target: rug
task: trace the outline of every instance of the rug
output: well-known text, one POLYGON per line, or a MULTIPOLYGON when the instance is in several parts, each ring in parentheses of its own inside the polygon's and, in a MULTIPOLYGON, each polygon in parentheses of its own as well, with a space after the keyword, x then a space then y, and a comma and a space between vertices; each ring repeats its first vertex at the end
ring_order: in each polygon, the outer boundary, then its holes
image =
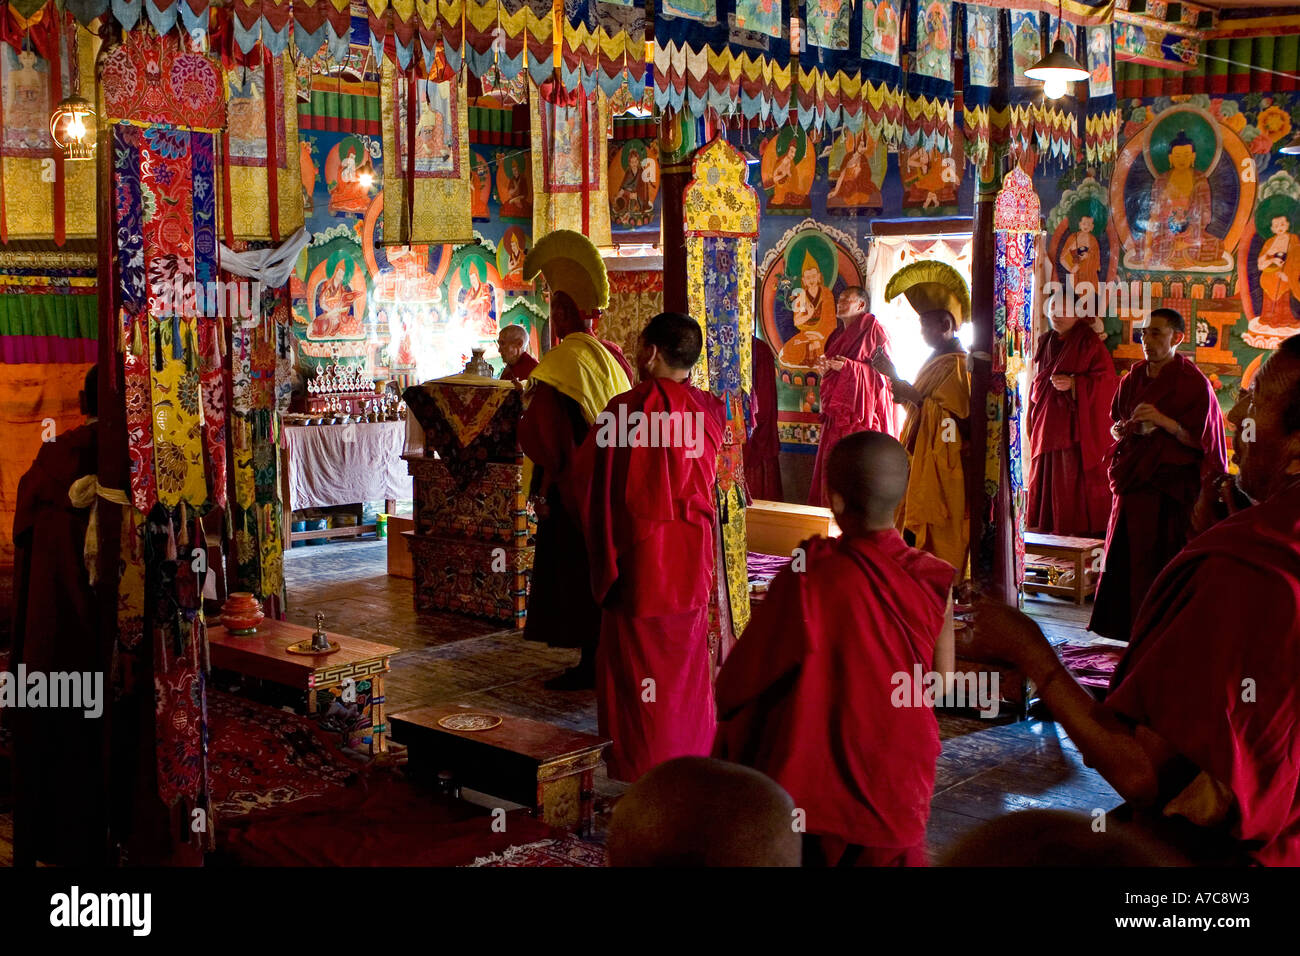
POLYGON ((1057 649, 1062 662, 1081 684, 1087 687, 1106 691, 1109 687, 1111 679, 1124 652, 1124 648, 1104 645, 1081 645, 1068 642, 1060 645, 1057 649))
POLYGON ((238 816, 328 794, 345 788, 357 781, 359 767, 336 747, 337 735, 323 731, 305 717, 211 689, 208 694, 208 711, 210 730, 209 755, 212 803, 218 819, 238 816))
POLYGON ((575 867, 602 868, 608 865, 605 847, 599 844, 583 841, 571 835, 566 835, 527 844, 510 846, 505 851, 476 859, 466 867, 503 867, 512 868, 535 867, 575 867))

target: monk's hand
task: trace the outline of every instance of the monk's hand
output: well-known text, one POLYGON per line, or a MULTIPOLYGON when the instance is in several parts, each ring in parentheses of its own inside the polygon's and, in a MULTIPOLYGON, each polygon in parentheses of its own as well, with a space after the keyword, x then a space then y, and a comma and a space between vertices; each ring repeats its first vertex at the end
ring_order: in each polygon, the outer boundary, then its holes
POLYGON ((843 357, 836 356, 825 360, 831 369, 838 371, 843 369, 847 360, 843 357))
POLYGON ((1074 376, 1065 374, 1056 374, 1051 377, 1051 383, 1053 387, 1060 391, 1068 391, 1072 389, 1074 382, 1074 376))
POLYGON ((1050 670, 1057 660, 1055 653, 1034 620, 1019 610, 1001 603, 982 598, 975 603, 974 636, 967 648, 958 647, 959 655, 964 651, 977 658, 988 658, 1009 663, 1030 675, 1050 670))
POLYGON ((873 368, 885 377, 893 381, 898 379, 894 365, 887 355, 882 353, 878 353, 872 357, 871 363, 873 368))
POLYGON ((1136 422, 1149 422, 1171 433, 1178 431, 1178 423, 1170 417, 1163 414, 1153 405, 1149 403, 1141 403, 1134 410, 1131 421, 1136 422))

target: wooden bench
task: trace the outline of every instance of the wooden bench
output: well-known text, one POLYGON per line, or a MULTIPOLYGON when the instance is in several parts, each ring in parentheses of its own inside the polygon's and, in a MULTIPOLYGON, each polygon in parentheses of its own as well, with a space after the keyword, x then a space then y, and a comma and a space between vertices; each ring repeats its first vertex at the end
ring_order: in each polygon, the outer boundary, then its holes
POLYGON ((1025 593, 1045 593, 1071 597, 1077 605, 1083 605, 1087 597, 1095 592, 1098 574, 1094 571, 1104 550, 1104 541, 1096 538, 1054 535, 1035 532, 1025 532, 1025 565, 1040 564, 1048 574, 1047 581, 1030 581, 1027 574, 1023 587, 1025 593))
POLYGON ((594 771, 611 740, 527 719, 500 714, 486 708, 454 703, 440 703, 390 715, 393 739, 407 746, 409 767, 418 774, 434 775, 448 770, 457 784, 525 806, 551 826, 574 829, 583 835, 590 833, 593 820, 594 796, 594 771), (443 717, 475 714, 500 716, 501 724, 486 730, 452 730, 438 724, 443 717))

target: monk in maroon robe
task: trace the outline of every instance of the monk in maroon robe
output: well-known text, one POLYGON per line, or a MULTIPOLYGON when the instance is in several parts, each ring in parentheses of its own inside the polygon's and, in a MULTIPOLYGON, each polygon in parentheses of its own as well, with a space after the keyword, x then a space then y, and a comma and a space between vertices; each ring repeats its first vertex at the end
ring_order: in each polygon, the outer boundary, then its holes
POLYGON ((1191 360, 1175 351, 1186 335, 1183 316, 1170 309, 1155 309, 1143 330, 1144 361, 1137 362, 1121 382, 1112 404, 1112 435, 1116 440, 1108 472, 1114 497, 1107 533, 1105 557, 1089 629, 1111 639, 1128 640, 1141 601, 1160 571, 1188 541, 1192 511, 1204 479, 1221 475, 1227 470, 1222 414, 1212 386, 1191 360))
POLYGON ((779 458, 780 445, 777 421, 778 417, 775 355, 768 344, 755 336, 752 340, 752 397, 755 426, 744 447, 744 461, 746 486, 752 499, 779 501, 784 500, 779 458))
POLYGON ((577 514, 571 506, 577 489, 570 488, 575 457, 597 414, 615 396, 631 385, 611 353, 586 331, 578 311, 566 295, 552 295, 551 330, 561 340, 530 373, 525 410, 517 430, 520 446, 532 464, 529 493, 539 516, 524 638, 558 647, 582 649, 578 664, 545 684, 551 690, 584 690, 595 685, 595 649, 600 631, 600 608, 591 595, 585 543, 577 514))
POLYGON ((1058 310, 1050 316, 1052 328, 1041 336, 1035 355, 1035 375, 1029 395, 1028 426, 1031 460, 1027 522, 1030 529, 1059 535, 1096 536, 1103 534, 1111 512, 1112 500, 1105 458, 1112 444, 1110 409, 1119 382, 1109 352, 1089 324, 1058 310))
POLYGON ((688 316, 666 312, 653 318, 642 333, 637 358, 641 383, 609 403, 581 447, 572 487, 582 490, 581 506, 594 594, 602 609, 596 680, 599 732, 614 741, 606 756, 610 777, 632 781, 657 764, 677 756, 708 756, 716 727, 708 637, 708 595, 713 578, 716 457, 722 441, 725 419, 722 401, 689 385, 690 372, 704 345, 699 324, 688 316))
POLYGON ((527 352, 528 332, 522 325, 508 325, 500 331, 498 338, 498 348, 504 364, 500 379, 510 381, 525 381, 538 364, 537 360, 527 352))
POLYGON ((889 340, 883 326, 868 312, 865 292, 859 287, 849 287, 842 292, 837 301, 838 327, 829 337, 818 367, 822 375, 820 390, 821 429, 808 503, 824 507, 829 504, 826 482, 826 458, 842 437, 864 430, 877 431, 896 436, 898 431, 894 419, 895 406, 890 381, 871 364, 875 354, 888 354, 889 340))
POLYGON ((976 634, 981 650, 1017 665, 1031 681, 1084 756, 1128 802, 1133 820, 1154 830, 1196 862, 1300 865, 1300 640, 1300 337, 1291 337, 1268 361, 1228 415, 1235 428, 1236 481, 1211 478, 1203 488, 1198 513, 1217 508, 1224 517, 1193 539, 1159 575, 1141 607, 1131 642, 1114 676, 1103 707, 1071 678, 1033 621, 1011 608, 989 605, 978 611, 976 634))
MULTIPOLYGON (((107 673, 108 665, 98 639, 95 599, 83 557, 89 511, 72 505, 68 490, 77 479, 97 472, 96 412, 98 375, 92 367, 82 394, 82 407, 90 421, 43 443, 30 470, 19 481, 14 527, 15 557, 13 651, 9 669, 16 682, 20 665, 28 675, 43 673, 52 686, 54 673, 107 673)), ((107 701, 102 699, 100 719, 87 718, 81 708, 17 707, 2 714, 14 734, 14 851, 16 864, 103 865, 108 861, 108 815, 106 791, 107 701)))
POLYGON ((630 381, 634 380, 633 369, 619 345, 612 341, 603 339, 596 336, 595 327, 599 310, 583 311, 568 293, 560 292, 553 292, 550 297, 550 307, 553 327, 559 316, 559 322, 568 327, 575 327, 598 338, 622 369, 630 381))
POLYGON ((898 440, 879 432, 861 432, 845 438, 831 451, 827 465, 831 505, 844 536, 835 540, 816 538, 804 543, 806 568, 787 567, 777 577, 721 671, 716 686, 720 725, 714 755, 752 766, 778 781, 806 814, 805 865, 924 865, 924 839, 940 746, 937 721, 932 706, 913 706, 913 693, 900 694, 900 675, 908 685, 926 672, 951 673, 954 667, 951 592, 954 568, 930 554, 907 546, 894 525, 894 514, 908 487, 908 457, 898 440))

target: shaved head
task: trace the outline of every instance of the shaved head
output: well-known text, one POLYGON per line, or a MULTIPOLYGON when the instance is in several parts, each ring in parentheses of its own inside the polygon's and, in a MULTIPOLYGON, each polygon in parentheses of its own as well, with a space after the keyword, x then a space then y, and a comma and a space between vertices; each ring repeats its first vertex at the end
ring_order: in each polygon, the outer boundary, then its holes
POLYGON ((800 866, 802 856, 802 837, 793 828, 794 801, 778 784, 752 768, 710 758, 682 757, 660 764, 643 775, 616 803, 606 843, 611 867, 703 867, 800 866))
POLYGON ((894 526, 894 514, 907 490, 909 463, 906 451, 898 441, 887 434, 873 431, 863 431, 849 435, 836 444, 829 455, 827 466, 827 485, 832 497, 832 507, 841 526, 858 522, 864 530, 878 530, 894 526))
POLYGON ((514 324, 505 327, 500 331, 499 338, 501 341, 522 346, 528 341, 528 332, 522 325, 514 324))

